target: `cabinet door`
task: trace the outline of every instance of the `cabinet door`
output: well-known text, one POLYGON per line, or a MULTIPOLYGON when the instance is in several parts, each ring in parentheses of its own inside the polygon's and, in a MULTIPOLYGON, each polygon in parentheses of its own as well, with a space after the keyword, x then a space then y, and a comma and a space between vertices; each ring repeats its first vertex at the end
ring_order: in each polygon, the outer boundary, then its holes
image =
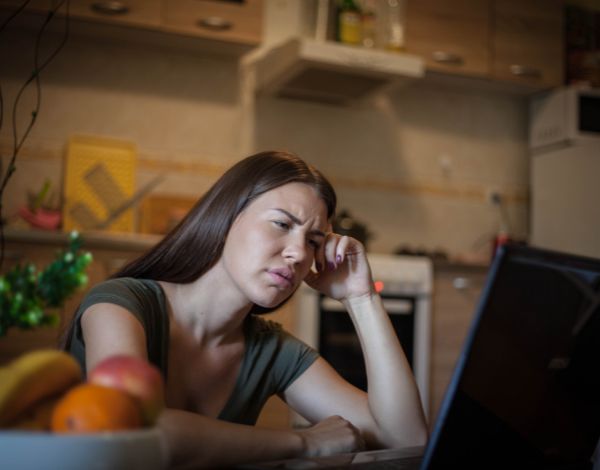
POLYGON ((493 14, 492 59, 492 78, 513 81, 542 88, 562 85, 564 72, 563 33, 563 0, 494 0, 493 14))
POLYGON ((430 423, 434 423, 442 399, 450 380, 467 334, 484 284, 487 272, 485 268, 450 268, 436 269, 434 276, 434 288, 432 318, 432 349, 431 366, 430 423))
POLYGON ((251 45, 256 45, 260 43, 262 31, 262 0, 233 1, 199 0, 164 0, 163 7, 163 24, 165 28, 171 31, 225 41, 251 45))
MULTIPOLYGON (((45 12, 56 9, 61 3, 57 0, 30 0, 23 9, 36 12, 45 12)), ((0 0, 0 8, 6 8, 8 12, 2 12, 2 16, 0 18, 1 21, 10 14, 17 11, 24 4, 24 0, 0 0)), ((59 9, 64 12, 65 7, 63 4, 59 9)))
POLYGON ((93 19, 105 22, 110 22, 121 23, 136 26, 140 26, 159 27, 161 19, 161 0, 119 0, 115 1, 105 0, 71 0, 70 5, 70 13, 75 17, 93 19))
POLYGON ((425 60, 427 69, 461 74, 481 76, 489 74, 489 45, 490 5, 489 0, 408 0, 406 10, 406 48, 408 52, 422 56, 425 60))

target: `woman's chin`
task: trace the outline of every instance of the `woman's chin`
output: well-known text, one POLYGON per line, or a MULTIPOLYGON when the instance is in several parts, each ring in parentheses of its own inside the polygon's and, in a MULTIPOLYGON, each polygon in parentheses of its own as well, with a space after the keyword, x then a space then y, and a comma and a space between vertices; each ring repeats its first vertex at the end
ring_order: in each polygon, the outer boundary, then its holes
POLYGON ((280 306, 290 299, 294 293, 296 289, 292 291, 280 292, 276 295, 271 297, 262 296, 254 300, 254 304, 261 308, 268 309, 274 309, 280 306))
POLYGON ((257 306, 264 309, 274 309, 279 306, 286 301, 288 297, 284 297, 286 298, 281 298, 277 299, 269 300, 260 299, 253 303, 257 306))

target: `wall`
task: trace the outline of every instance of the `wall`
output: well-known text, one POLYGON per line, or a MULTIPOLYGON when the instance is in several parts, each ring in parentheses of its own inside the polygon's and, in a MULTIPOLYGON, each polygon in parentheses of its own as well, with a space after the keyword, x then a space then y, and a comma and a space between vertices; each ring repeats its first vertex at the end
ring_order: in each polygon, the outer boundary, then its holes
MULTIPOLYGON (((242 96, 236 58, 219 55, 73 37, 42 75, 42 98, 40 115, 24 146, 5 198, 5 214, 13 214, 25 201, 26 190, 38 190, 47 174, 60 186, 62 159, 69 136, 79 134, 109 136, 136 142, 139 150, 138 187, 159 172, 169 176, 155 191, 167 194, 199 195, 225 168, 253 149, 284 148, 298 153, 328 174, 339 190, 340 208, 347 208, 374 233, 369 248, 377 252, 390 252, 405 244, 413 248, 444 249, 455 255, 487 257, 491 235, 498 227, 498 211, 486 201, 490 190, 500 190, 506 197, 513 231, 520 237, 527 234, 528 161, 526 143, 526 106, 524 98, 424 81, 395 90, 371 102, 343 108, 259 96, 251 109, 241 105, 249 98, 242 96)), ((6 31, 0 40, 0 81, 4 97, 4 125, 0 132, 0 147, 5 165, 12 146, 11 109, 17 90, 31 72, 33 34, 6 31)), ((34 97, 30 89, 22 100, 17 121, 21 130, 28 120, 34 97)))

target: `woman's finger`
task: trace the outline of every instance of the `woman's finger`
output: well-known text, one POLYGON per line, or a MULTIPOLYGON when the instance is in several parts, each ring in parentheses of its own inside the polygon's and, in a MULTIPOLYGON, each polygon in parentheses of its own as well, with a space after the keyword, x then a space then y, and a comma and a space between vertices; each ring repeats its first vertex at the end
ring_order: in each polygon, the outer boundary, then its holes
POLYGON ((337 266, 341 265, 345 260, 348 248, 350 244, 351 240, 348 236, 341 236, 338 241, 336 246, 335 257, 335 262, 337 266))
POLYGON ((323 254, 324 254, 324 268, 328 270, 332 270, 337 267, 336 260, 337 246, 339 238, 339 235, 332 233, 328 233, 325 238, 323 254))

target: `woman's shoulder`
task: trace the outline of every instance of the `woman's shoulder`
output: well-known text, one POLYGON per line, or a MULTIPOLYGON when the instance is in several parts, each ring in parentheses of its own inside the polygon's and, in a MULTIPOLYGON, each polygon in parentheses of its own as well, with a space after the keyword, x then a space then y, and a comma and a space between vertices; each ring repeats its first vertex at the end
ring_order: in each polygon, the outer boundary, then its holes
POLYGON ((121 278, 111 278, 94 285, 86 294, 82 302, 80 310, 84 310, 88 307, 96 303, 114 303, 123 306, 129 310, 138 311, 147 309, 148 303, 162 302, 162 291, 158 283, 150 280, 123 277, 121 278))
POLYGON ((158 284, 154 281, 144 279, 140 279, 128 277, 118 277, 116 278, 109 278, 94 285, 89 292, 108 291, 114 289, 118 290, 127 289, 131 290, 138 289, 146 289, 154 284, 158 284))
POLYGON ((281 334, 285 332, 281 324, 272 320, 266 319, 261 316, 257 315, 249 315, 247 321, 247 328, 250 333, 268 335, 274 335, 281 334))
POLYGON ((272 320, 266 319, 259 315, 250 315, 247 320, 246 327, 246 332, 247 338, 250 338, 249 344, 253 347, 264 348, 275 347, 282 350, 291 348, 297 350, 313 349, 302 340, 297 337, 291 332, 286 330, 281 323, 272 320))

